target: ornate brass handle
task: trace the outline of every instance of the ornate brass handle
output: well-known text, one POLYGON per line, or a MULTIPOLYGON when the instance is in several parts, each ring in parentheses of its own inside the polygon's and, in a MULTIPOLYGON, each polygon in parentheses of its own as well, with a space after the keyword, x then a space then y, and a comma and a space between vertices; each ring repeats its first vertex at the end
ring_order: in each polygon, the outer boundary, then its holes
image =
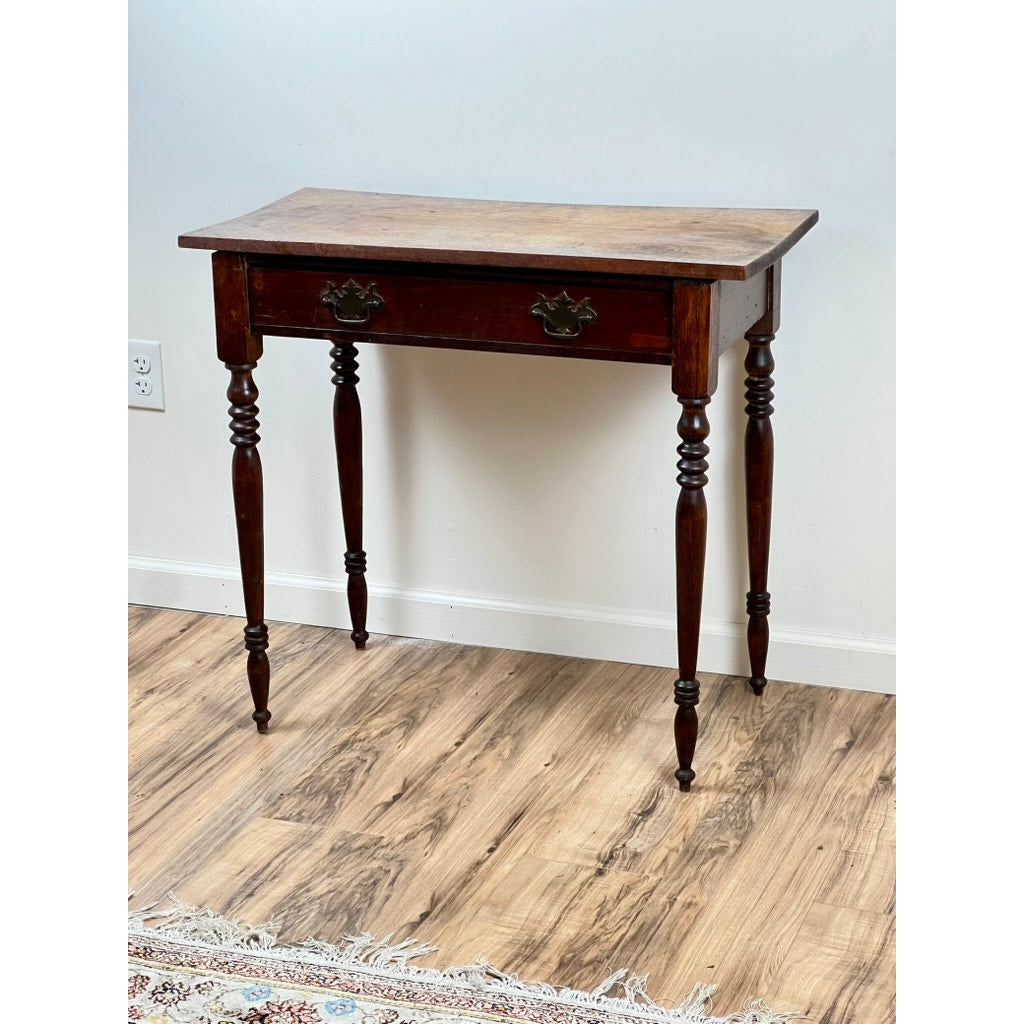
POLYGON ((531 307, 530 314, 541 319, 544 332, 549 336, 561 339, 580 337, 583 325, 597 320, 597 313, 591 308, 588 297, 575 302, 564 291, 552 300, 542 294, 538 294, 538 302, 531 307))
POLYGON ((329 308, 340 323, 351 325, 359 325, 368 323, 372 312, 384 305, 384 299, 377 293, 375 283, 371 282, 364 290, 353 279, 349 279, 339 290, 333 281, 327 283, 320 296, 323 304, 329 308))

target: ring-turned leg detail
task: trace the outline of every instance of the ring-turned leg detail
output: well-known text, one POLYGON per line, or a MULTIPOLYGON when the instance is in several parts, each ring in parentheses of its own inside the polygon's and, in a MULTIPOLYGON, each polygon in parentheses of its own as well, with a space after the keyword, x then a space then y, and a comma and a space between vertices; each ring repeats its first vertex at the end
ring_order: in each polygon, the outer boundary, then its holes
POLYGON ((700 687, 696 676, 707 530, 707 510, 704 492, 707 476, 709 448, 705 442, 710 428, 705 410, 710 398, 678 398, 683 407, 677 429, 682 443, 677 447, 680 492, 676 512, 677 607, 679 678, 674 685, 674 699, 677 706, 674 728, 679 767, 675 774, 681 790, 687 792, 696 776, 692 766, 698 733, 697 707, 700 687))
POLYGON ((748 645, 751 669, 749 684, 755 694, 761 695, 767 682, 765 674, 769 639, 770 596, 767 586, 771 521, 774 443, 771 421, 774 381, 771 375, 775 367, 770 347, 775 334, 750 332, 745 336, 750 346, 745 362, 746 412, 748 419, 745 437, 746 504, 750 590, 747 595, 748 645))
POLYGON ((271 713, 268 709, 270 666, 268 656, 268 630, 264 620, 263 480, 261 462, 257 446, 259 442, 256 399, 259 393, 251 375, 256 363, 225 364, 232 375, 228 390, 231 440, 235 450, 232 461, 232 483, 243 592, 247 623, 243 630, 245 646, 248 652, 247 674, 255 709, 252 716, 260 733, 267 733, 271 713))
POLYGON ((364 649, 369 635, 365 628, 367 611, 366 554, 362 547, 363 488, 361 408, 357 390, 357 349, 352 342, 337 342, 331 350, 333 376, 332 381, 335 386, 334 410, 334 426, 336 455, 346 547, 345 569, 348 576, 347 595, 352 625, 351 637, 357 649, 364 649))

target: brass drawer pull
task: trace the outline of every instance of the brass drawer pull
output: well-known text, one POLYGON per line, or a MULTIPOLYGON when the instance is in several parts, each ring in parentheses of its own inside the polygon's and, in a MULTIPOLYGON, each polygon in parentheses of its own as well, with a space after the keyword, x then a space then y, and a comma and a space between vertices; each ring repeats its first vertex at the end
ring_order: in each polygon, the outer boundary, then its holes
POLYGON ((538 294, 538 302, 532 306, 530 311, 532 315, 541 319, 544 332, 549 336, 562 339, 580 337, 583 325, 597 320, 597 313, 591 308, 588 297, 575 302, 564 291, 554 299, 550 299, 542 294, 538 294))
POLYGON ((372 311, 384 306, 384 299, 377 293, 375 283, 371 282, 364 290, 353 279, 349 279, 339 290, 333 281, 329 281, 320 296, 322 303, 330 309, 338 322, 351 325, 368 324, 372 311))

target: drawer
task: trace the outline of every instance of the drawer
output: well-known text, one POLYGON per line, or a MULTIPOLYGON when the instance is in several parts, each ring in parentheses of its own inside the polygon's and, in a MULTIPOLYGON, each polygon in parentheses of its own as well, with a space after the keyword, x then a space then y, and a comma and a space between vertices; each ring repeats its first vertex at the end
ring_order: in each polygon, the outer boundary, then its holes
POLYGON ((599 284, 555 277, 523 280, 477 276, 442 278, 353 268, 314 270, 256 267, 248 269, 250 317, 254 329, 272 334, 274 328, 302 331, 349 331, 394 342, 402 338, 467 340, 536 347, 645 353, 669 353, 671 292, 665 289, 599 284))

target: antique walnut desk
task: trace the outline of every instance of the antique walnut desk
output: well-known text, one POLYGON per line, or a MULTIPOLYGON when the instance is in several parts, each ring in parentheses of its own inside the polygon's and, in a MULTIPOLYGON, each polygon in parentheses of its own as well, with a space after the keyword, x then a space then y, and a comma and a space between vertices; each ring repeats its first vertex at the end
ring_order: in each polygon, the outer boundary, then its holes
POLYGON ((327 340, 331 345, 335 440, 346 548, 347 594, 356 649, 366 645, 366 557, 362 547, 362 437, 355 343, 400 344, 664 364, 671 367, 671 388, 681 405, 675 529, 679 679, 674 684, 677 779, 682 790, 689 790, 698 728, 697 659, 706 539, 707 406, 716 388, 719 355, 742 337, 747 340, 745 461, 750 591, 747 596, 750 687, 759 695, 765 686, 769 604, 767 581, 773 464, 771 346, 780 318, 781 257, 817 222, 816 210, 699 209, 565 205, 480 201, 305 188, 249 215, 179 236, 180 246, 212 250, 217 352, 228 368, 233 490, 246 618, 247 671, 258 732, 268 731, 269 660, 264 608, 263 490, 254 377, 265 334, 327 340))

